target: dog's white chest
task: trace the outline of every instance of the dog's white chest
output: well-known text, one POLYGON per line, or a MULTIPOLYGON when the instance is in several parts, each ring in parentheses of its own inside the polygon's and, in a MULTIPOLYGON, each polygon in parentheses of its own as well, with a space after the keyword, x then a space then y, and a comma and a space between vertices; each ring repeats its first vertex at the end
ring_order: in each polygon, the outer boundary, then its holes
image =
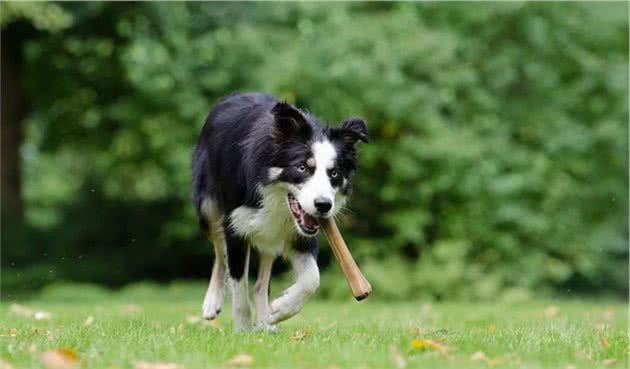
POLYGON ((234 230, 240 235, 245 237, 256 247, 261 251, 269 254, 278 255, 282 254, 288 242, 296 233, 295 227, 291 218, 286 201, 286 191, 271 190, 264 191, 262 199, 262 208, 256 208, 244 206, 236 208, 230 215, 230 222, 234 230))

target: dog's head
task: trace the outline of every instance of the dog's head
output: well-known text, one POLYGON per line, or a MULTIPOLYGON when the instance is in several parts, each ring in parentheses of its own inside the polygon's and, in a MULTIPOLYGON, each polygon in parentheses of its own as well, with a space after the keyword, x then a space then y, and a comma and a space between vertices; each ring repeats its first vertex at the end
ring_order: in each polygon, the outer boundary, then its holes
POLYGON ((356 145, 359 141, 368 142, 368 132, 365 122, 358 118, 347 119, 337 128, 323 128, 316 119, 286 103, 278 103, 271 111, 274 120, 273 124, 274 158, 268 172, 268 181, 282 185, 287 191, 286 197, 288 209, 300 234, 308 237, 316 235, 318 230, 317 219, 331 217, 341 209, 350 193, 352 176, 356 168, 356 145))

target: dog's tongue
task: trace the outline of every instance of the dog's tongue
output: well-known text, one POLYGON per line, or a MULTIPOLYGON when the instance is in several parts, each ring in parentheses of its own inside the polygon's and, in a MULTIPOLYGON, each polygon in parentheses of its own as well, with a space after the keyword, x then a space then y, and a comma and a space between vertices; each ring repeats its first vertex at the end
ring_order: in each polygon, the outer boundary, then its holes
POLYGON ((309 228, 310 229, 316 228, 318 225, 317 220, 313 217, 307 213, 305 213, 303 218, 305 227, 309 228))

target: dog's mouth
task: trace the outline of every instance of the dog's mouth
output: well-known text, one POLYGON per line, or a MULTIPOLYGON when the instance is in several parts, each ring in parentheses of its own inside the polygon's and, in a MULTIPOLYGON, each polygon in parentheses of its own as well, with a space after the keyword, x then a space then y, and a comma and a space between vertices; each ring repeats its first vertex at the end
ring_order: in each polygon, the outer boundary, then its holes
POLYGON ((287 197, 289 209, 298 228, 298 230, 306 236, 313 236, 318 233, 319 225, 316 218, 306 212, 302 207, 297 199, 290 193, 289 193, 287 197))

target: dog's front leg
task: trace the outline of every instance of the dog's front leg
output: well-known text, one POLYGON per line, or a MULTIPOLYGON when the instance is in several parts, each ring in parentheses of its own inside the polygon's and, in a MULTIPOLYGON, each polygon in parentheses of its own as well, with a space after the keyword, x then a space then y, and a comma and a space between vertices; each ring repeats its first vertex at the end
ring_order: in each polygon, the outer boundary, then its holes
POLYGON ((251 329, 251 316, 248 292, 248 275, 250 248, 249 245, 245 239, 235 234, 233 230, 224 226, 227 256, 227 262, 229 271, 232 294, 232 305, 234 328, 235 331, 245 331, 251 329))
POLYGON ((254 287, 254 297, 256 312, 256 329, 274 331, 276 326, 271 325, 269 319, 270 310, 269 307, 269 291, 271 274, 274 260, 275 260, 275 256, 263 253, 260 253, 260 257, 258 277, 254 287))
POLYGON ((310 251, 297 251, 290 257, 291 263, 295 273, 295 283, 287 289, 277 298, 270 304, 270 322, 274 324, 292 317, 300 311, 307 300, 316 290, 319 286, 319 270, 314 256, 310 251))

